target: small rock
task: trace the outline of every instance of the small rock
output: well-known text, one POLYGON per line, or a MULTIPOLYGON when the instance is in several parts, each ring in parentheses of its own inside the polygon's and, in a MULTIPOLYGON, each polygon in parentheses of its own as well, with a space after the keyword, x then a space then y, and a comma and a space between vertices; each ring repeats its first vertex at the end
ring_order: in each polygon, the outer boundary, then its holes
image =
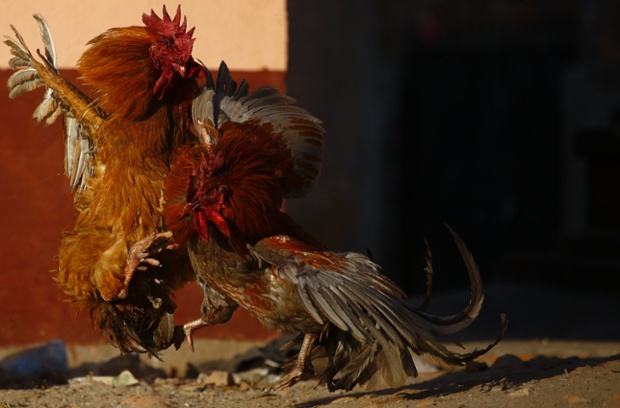
POLYGON ((415 407, 418 408, 433 406, 435 406, 439 404, 438 399, 434 398, 426 398, 416 403, 415 407))
POLYGON ((243 381, 251 383, 256 383, 265 378, 269 375, 270 371, 267 367, 260 367, 232 374, 234 379, 236 383, 243 381))
POLYGON ((466 363, 465 367, 465 371, 469 373, 480 372, 485 370, 489 368, 488 367, 487 363, 483 362, 475 361, 470 361, 466 363))
POLYGON ((387 404, 397 403, 398 402, 404 400, 404 395, 400 394, 394 394, 396 395, 392 395, 376 399, 373 401, 375 407, 380 407, 387 404))
POLYGON ((570 394, 566 396, 567 401, 570 405, 585 404, 589 404, 591 401, 587 399, 576 395, 570 394))
POLYGON ((344 404, 356 401, 356 398, 354 397, 349 396, 345 396, 333 400, 331 403, 332 404, 344 404))
POLYGON ((128 370, 123 370, 119 375, 115 376, 85 376, 72 378, 68 380, 69 384, 77 384, 84 383, 90 381, 102 383, 110 386, 117 387, 126 387, 138 384, 139 382, 132 373, 128 370))
POLYGON ((508 396, 511 397, 521 397, 528 396, 530 393, 528 388, 522 388, 508 393, 508 396))
POLYGON ((492 368, 510 368, 521 367, 525 364, 520 358, 515 355, 511 354, 507 354, 498 358, 493 364, 492 368))
POLYGON ((197 382, 201 384, 213 385, 218 386, 231 386, 235 383, 231 374, 231 373, 224 371, 214 371, 209 374, 202 373, 198 375, 197 382))
POLYGON ((123 370, 119 375, 112 378, 112 386, 130 386, 138 384, 139 382, 129 370, 123 370))
POLYGON ((122 401, 118 404, 117 408, 170 408, 171 406, 168 402, 160 397, 135 395, 122 401))
POLYGON ((510 384, 507 378, 506 377, 502 377, 502 378, 495 383, 495 384, 484 387, 481 389, 485 389, 490 392, 503 392, 507 390, 510 386, 510 384))

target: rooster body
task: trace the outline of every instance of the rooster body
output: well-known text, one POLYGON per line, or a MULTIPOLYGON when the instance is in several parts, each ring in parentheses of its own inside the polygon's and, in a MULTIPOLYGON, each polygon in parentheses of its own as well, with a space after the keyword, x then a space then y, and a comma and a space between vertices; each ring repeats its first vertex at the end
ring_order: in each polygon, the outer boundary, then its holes
POLYGON ((15 28, 16 39, 6 38, 14 58, 9 62, 15 72, 8 81, 11 98, 41 86, 46 89, 44 100, 35 111, 34 118, 50 125, 62 114, 66 141, 65 168, 75 195, 76 219, 72 230, 64 233, 59 250, 55 281, 80 310, 89 310, 95 326, 107 331, 122 351, 147 351, 154 353, 170 344, 172 333, 171 319, 174 306, 171 293, 192 277, 187 253, 168 248, 162 213, 162 198, 165 179, 174 149, 191 141, 191 102, 199 86, 197 79, 204 76, 204 69, 191 58, 193 29, 186 31, 186 20, 181 24, 180 6, 172 20, 164 7, 163 19, 153 13, 143 15, 144 27, 112 28, 91 41, 77 64, 83 82, 93 87, 99 98, 93 100, 61 77, 56 66, 56 53, 47 24, 41 15, 35 15, 45 46, 45 55, 39 54, 41 62, 34 57, 15 28))
MULTIPOLYGON (((285 198, 301 197, 312 189, 318 177, 321 162, 324 131, 319 121, 303 110, 293 105, 294 100, 269 87, 264 87, 248 95, 248 85, 244 80, 239 86, 230 78, 226 63, 221 63, 216 84, 209 82, 192 105, 194 124, 205 143, 208 137, 206 126, 222 135, 220 147, 229 146, 236 150, 228 152, 238 159, 241 167, 247 166, 253 186, 244 194, 236 196, 227 209, 220 208, 226 194, 223 190, 212 195, 217 201, 193 213, 187 200, 189 178, 201 178, 206 169, 198 169, 195 164, 207 159, 200 144, 186 145, 177 150, 166 182, 165 205, 164 211, 167 227, 174 233, 174 242, 189 248, 189 256, 204 294, 201 318, 185 325, 188 341, 193 349, 191 333, 200 327, 226 322, 240 303, 231 299, 232 294, 218 288, 214 284, 212 272, 230 280, 226 284, 233 288, 243 289, 243 283, 235 281, 238 276, 250 277, 257 263, 246 247, 245 240, 230 240, 225 219, 218 215, 221 209, 231 215, 241 208, 252 208, 252 216, 238 220, 252 243, 261 238, 266 228, 272 234, 289 232, 314 242, 312 238, 296 226, 292 220, 284 225, 277 224, 265 225, 278 217, 285 198), (275 195, 271 183, 278 184, 275 195), (200 233, 195 235, 198 224, 200 233), (206 122, 199 121, 202 116, 206 122)), ((206 191, 191 191, 192 196, 202 196, 206 191)), ((224 164, 229 160, 222 157, 217 160, 224 164)))
POLYGON ((221 68, 217 86, 208 88, 193 102, 193 116, 201 143, 179 149, 166 182, 165 220, 176 242, 188 248, 192 264, 205 292, 201 318, 184 326, 190 345, 192 332, 198 328, 227 321, 237 305, 249 311, 270 329, 287 332, 301 332, 301 347, 294 368, 274 387, 282 388, 296 383, 317 358, 328 357, 328 368, 318 372, 320 380, 332 389, 350 389, 359 384, 372 388, 402 385, 406 377, 417 375, 413 355, 427 353, 451 364, 463 364, 493 347, 462 354, 452 352, 439 342, 440 338, 457 332, 468 326, 479 313, 483 299, 480 275, 473 259, 458 236, 453 234, 467 267, 472 283, 471 303, 460 313, 444 319, 407 306, 404 292, 382 274, 379 266, 364 255, 352 252, 338 253, 329 251, 281 209, 284 199, 303 196, 313 187, 319 172, 324 131, 317 120, 272 90, 260 89, 248 95, 243 82, 239 89, 221 68))

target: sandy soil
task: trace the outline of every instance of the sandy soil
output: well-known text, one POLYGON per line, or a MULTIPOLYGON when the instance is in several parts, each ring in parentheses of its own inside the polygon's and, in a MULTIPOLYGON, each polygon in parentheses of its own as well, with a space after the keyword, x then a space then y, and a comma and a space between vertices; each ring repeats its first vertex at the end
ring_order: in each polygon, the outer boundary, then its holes
MULTIPOLYGON (((331 393, 311 379, 302 382, 284 391, 266 392, 269 381, 277 378, 277 374, 265 377, 259 366, 244 373, 256 373, 240 379, 236 373, 238 385, 228 373, 222 376, 201 374, 198 378, 192 378, 200 371, 209 372, 209 361, 202 363, 200 367, 191 365, 180 378, 170 378, 179 370, 170 365, 167 369, 155 368, 149 361, 117 358, 101 363, 90 363, 90 372, 103 373, 107 376, 88 376, 84 365, 72 369, 69 382, 64 384, 48 386, 55 381, 62 383, 65 379, 48 377, 44 381, 16 384, 0 391, 0 407, 127 407, 144 408, 209 406, 216 407, 293 407, 340 406, 353 408, 370 407, 562 407, 570 406, 620 407, 620 342, 559 342, 545 340, 541 341, 505 341, 474 365, 460 369, 444 369, 423 373, 405 386, 397 389, 368 392, 357 390, 331 393), (128 368, 134 375, 124 384, 108 384, 101 382, 128 368)), ((216 349, 221 346, 207 340, 196 345, 200 349, 216 349)), ((232 357, 211 364, 211 368, 224 368, 222 361, 240 361, 232 357)), ((257 348, 247 344, 250 354, 257 348)), ((470 343, 466 347, 477 346, 470 343)))
MULTIPOLYGON (((75 408, 80 407, 160 408, 169 407, 290 407, 303 408, 327 406, 354 408, 371 407, 525 407, 620 407, 620 326, 617 315, 620 310, 620 298, 613 293, 601 294, 568 293, 517 286, 500 285, 488 287, 486 307, 478 320, 468 331, 472 337, 463 339, 465 348, 484 347, 497 333, 499 312, 507 312, 510 322, 506 338, 471 366, 457 369, 434 366, 432 361, 425 361, 427 370, 401 388, 371 392, 357 390, 331 393, 324 387, 318 387, 315 380, 309 379, 283 391, 273 392, 264 391, 280 374, 278 364, 282 357, 277 351, 281 338, 266 342, 240 342, 197 339, 195 354, 185 348, 163 352, 162 361, 134 355, 119 359, 117 350, 109 345, 82 347, 71 345, 66 348, 66 370, 18 379, 1 372, 18 349, 0 349, 0 408, 31 407, 75 408)), ((459 310, 451 302, 461 305, 467 293, 448 293, 436 297, 437 304, 449 310, 459 310)))

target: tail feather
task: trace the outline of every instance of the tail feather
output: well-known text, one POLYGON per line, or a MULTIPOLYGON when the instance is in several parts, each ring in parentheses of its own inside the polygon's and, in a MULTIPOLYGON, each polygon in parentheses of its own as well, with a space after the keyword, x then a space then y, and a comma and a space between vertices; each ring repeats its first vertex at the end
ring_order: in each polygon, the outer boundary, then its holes
POLYGON ((398 348, 391 345, 384 347, 378 344, 368 344, 360 342, 348 333, 340 331, 332 331, 323 335, 315 344, 311 358, 313 361, 326 358, 330 362, 322 367, 314 365, 320 385, 327 385, 330 390, 334 391, 339 389, 350 390, 361 384, 366 390, 374 390, 402 385, 408 377, 417 376, 418 373, 411 355, 407 350, 398 348))
MULTIPOLYGON (((463 241, 453 229, 446 225, 446 226, 453 238, 467 269, 470 281, 471 292, 469 304, 458 313, 450 316, 438 316, 427 313, 423 310, 418 309, 414 312, 426 320, 434 324, 433 329, 436 333, 447 334, 452 334, 461 331, 469 326, 476 319, 480 312, 483 304, 484 298, 482 282, 478 267, 472 254, 467 248, 463 241)), ((432 262, 430 256, 430 251, 428 251, 427 262, 427 272, 432 275, 432 262)), ((425 302, 423 304, 425 310, 430 295, 427 293, 425 302)))
POLYGON ((393 388, 404 385, 407 377, 416 377, 418 373, 414 360, 416 355, 428 354, 446 363, 454 365, 463 365, 466 361, 471 361, 487 352, 497 344, 503 337, 507 323, 506 317, 502 313, 500 333, 496 340, 483 349, 478 349, 465 353, 458 353, 451 351, 432 337, 428 337, 421 333, 416 328, 412 328, 412 332, 416 332, 416 347, 409 344, 405 345, 370 343, 360 342, 352 334, 338 330, 327 331, 316 341, 310 358, 313 362, 327 359, 329 363, 321 365, 314 363, 314 368, 319 380, 320 385, 326 384, 332 392, 339 389, 350 390, 359 385, 369 391, 387 388, 393 388))
MULTIPOLYGON (((461 345, 449 337, 469 326, 479 314, 484 299, 480 274, 473 257, 457 234, 448 227, 466 265, 471 281, 471 295, 469 304, 457 314, 446 317, 432 315, 422 310, 417 310, 406 304, 402 292, 379 272, 379 267, 363 255, 351 253, 345 254, 323 253, 325 257, 330 256, 329 266, 325 268, 318 262, 304 265, 299 261, 294 268, 281 268, 280 272, 287 278, 296 281, 296 292, 304 307, 320 317, 320 322, 327 321, 332 322, 315 342, 315 346, 319 351, 311 353, 311 361, 321 355, 329 360, 329 366, 319 374, 320 379, 332 389, 350 389, 357 385, 364 385, 369 389, 385 386, 395 387, 403 384, 406 377, 417 375, 414 360, 415 355, 427 354, 451 365, 461 365, 487 352, 503 338, 507 325, 507 318, 502 314, 500 332, 494 342, 483 349, 466 352, 456 352, 445 346, 444 342, 461 345)), ((276 260, 267 242, 260 242, 253 250, 259 252, 265 261, 272 262, 276 260)))

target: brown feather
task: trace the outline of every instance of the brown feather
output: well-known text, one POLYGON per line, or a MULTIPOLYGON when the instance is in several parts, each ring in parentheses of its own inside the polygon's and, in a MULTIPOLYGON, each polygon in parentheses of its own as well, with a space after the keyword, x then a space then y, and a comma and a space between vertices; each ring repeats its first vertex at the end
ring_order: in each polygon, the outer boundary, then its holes
POLYGON ((160 348, 169 345, 171 339, 159 339, 155 337, 170 335, 170 313, 175 308, 171 292, 194 278, 186 250, 164 250, 160 242, 154 243, 154 257, 160 261, 162 267, 131 268, 135 260, 131 253, 135 246, 156 232, 165 231, 162 197, 165 179, 170 167, 173 150, 192 141, 191 122, 191 102, 200 86, 196 79, 204 74, 204 68, 198 66, 191 57, 192 30, 185 32, 187 26, 180 24, 180 16, 169 22, 184 32, 182 42, 172 42, 174 61, 162 58, 168 38, 146 27, 113 28, 94 38, 78 62, 78 69, 84 82, 94 88, 98 98, 94 101, 60 76, 52 60, 56 58, 45 21, 35 16, 39 22, 46 47, 42 63, 35 60, 16 30, 17 40, 10 39, 6 41, 17 59, 12 64, 13 69, 30 71, 18 77, 32 80, 32 69, 36 71, 35 82, 40 80, 67 116, 71 116, 83 127, 92 146, 88 168, 92 171, 76 198, 75 204, 77 213, 73 229, 63 234, 58 257, 57 284, 80 309, 89 309, 95 325, 108 332, 122 351, 145 350, 155 354, 160 348))

